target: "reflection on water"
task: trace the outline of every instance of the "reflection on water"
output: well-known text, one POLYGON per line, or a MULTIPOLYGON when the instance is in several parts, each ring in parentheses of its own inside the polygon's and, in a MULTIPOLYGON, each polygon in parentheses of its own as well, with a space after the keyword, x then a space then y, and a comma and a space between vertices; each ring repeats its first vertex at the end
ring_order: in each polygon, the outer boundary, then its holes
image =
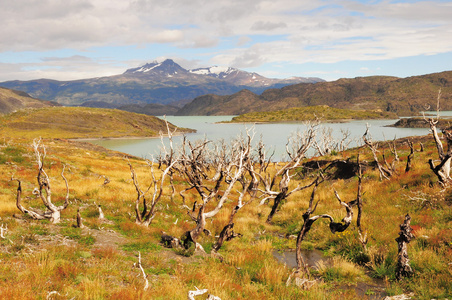
MULTIPOLYGON (((385 291, 385 282, 381 279, 372 279, 367 282, 358 282, 352 285, 344 284, 335 287, 348 292, 346 293, 354 295, 360 299, 374 300, 383 299, 388 295, 385 291)), ((315 250, 302 250, 302 256, 306 264, 311 268, 321 261, 328 265, 328 259, 323 255, 321 251, 313 249, 315 250)), ((284 263, 289 268, 297 268, 296 259, 296 252, 292 250, 287 250, 283 252, 274 250, 272 254, 280 263, 284 263)))
MULTIPOLYGON (((322 261, 326 262, 327 258, 323 256, 322 252, 318 250, 300 250, 304 261, 309 267, 315 267, 318 262, 322 261)), ((282 252, 280 251, 274 250, 272 254, 278 261, 285 264, 290 268, 297 268, 296 257, 296 251, 287 251, 282 252)))
MULTIPOLYGON (((247 129, 251 128, 253 124, 222 124, 217 122, 231 120, 232 116, 168 116, 167 120, 177 126, 196 129, 197 133, 191 133, 186 135, 189 140, 193 141, 207 138, 214 141, 223 139, 228 140, 245 133, 247 129)), ((353 147, 362 144, 361 138, 366 129, 366 122, 370 125, 370 133, 374 141, 383 140, 390 140, 410 136, 428 134, 428 129, 424 128, 404 128, 384 127, 393 124, 398 120, 361 120, 341 123, 325 123, 320 126, 331 128, 336 139, 342 138, 341 130, 348 130, 350 133, 350 139, 353 142, 348 146, 353 147)), ((302 123, 281 123, 279 124, 258 124, 254 125, 255 136, 254 141, 256 144, 261 137, 267 149, 274 153, 274 160, 281 160, 286 158, 285 151, 285 145, 290 134, 299 131, 303 132, 307 127, 302 123)), ((119 151, 133 155, 148 158, 159 153, 161 145, 160 138, 147 138, 145 139, 127 139, 95 140, 91 142, 113 150, 119 151)), ((175 146, 181 141, 181 136, 174 137, 175 146)))

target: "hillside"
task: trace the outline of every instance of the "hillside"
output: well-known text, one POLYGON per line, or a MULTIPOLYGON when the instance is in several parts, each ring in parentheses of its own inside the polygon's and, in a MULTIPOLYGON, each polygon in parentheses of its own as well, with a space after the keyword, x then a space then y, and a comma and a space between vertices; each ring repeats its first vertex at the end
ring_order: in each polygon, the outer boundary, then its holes
POLYGON ((350 79, 342 79, 332 82, 302 83, 288 86, 278 89, 268 89, 260 95, 242 91, 232 95, 226 96, 208 95, 196 98, 190 103, 184 106, 177 114, 182 115, 202 115, 206 114, 219 115, 241 114, 247 112, 280 110, 295 107, 322 105, 327 105, 331 107, 364 110, 373 110, 378 109, 402 115, 410 115, 429 108, 436 108, 437 90, 442 89, 441 110, 452 110, 452 71, 405 78, 382 76, 361 77, 350 79))
POLYGON ((252 111, 259 111, 261 103, 259 96, 250 91, 245 89, 235 94, 228 96, 222 96, 211 94, 200 96, 190 103, 186 105, 177 112, 176 115, 236 115, 246 113, 252 111))
MULTIPOLYGON (((0 128, 0 132, 6 136, 15 135, 25 137, 60 138, 104 138, 127 137, 154 137, 159 136, 160 131, 166 134, 167 129, 164 121, 156 117, 122 111, 118 110, 89 108, 59 107, 52 107, 32 110, 20 111, 2 117, 2 124, 0 128)), ((182 128, 177 131, 181 132, 188 132, 192 130, 182 128)), ((170 125, 171 129, 174 129, 174 125, 170 125)))
MULTIPOLYGON (((422 118, 421 118, 415 117, 417 118, 403 118, 399 120, 394 124, 392 125, 393 127, 410 128, 429 128, 429 123, 427 122, 422 118)), ((443 129, 450 128, 452 123, 452 118, 450 117, 443 117, 439 119, 438 118, 437 128, 439 129, 443 129)))
POLYGON ((256 112, 244 114, 233 118, 230 122, 234 123, 245 122, 289 122, 308 121, 318 119, 322 121, 354 120, 373 119, 379 119, 396 118, 395 114, 390 112, 374 111, 353 110, 333 108, 325 105, 321 105, 317 106, 311 106, 307 107, 291 108, 283 110, 266 112, 256 112))
POLYGON ((31 108, 37 108, 53 106, 58 105, 49 101, 44 101, 37 99, 33 98, 26 93, 9 89, 3 88, 0 87, 0 114, 7 114, 15 111, 20 109, 31 108))
MULTIPOLYGON (((162 170, 155 165, 153 170, 145 161, 106 150, 96 151, 79 142, 59 139, 43 139, 47 155, 43 163, 51 192, 52 203, 62 207, 68 190, 61 176, 63 168, 69 191, 69 205, 61 213, 61 222, 54 224, 48 220, 36 220, 16 208, 19 179, 21 184, 22 205, 29 209, 47 209, 36 193, 38 171, 31 140, 18 138, 19 132, 0 141, 0 202, 1 232, 0 245, 1 267, 0 294, 2 299, 187 299, 187 294, 199 288, 222 299, 337 299, 364 300, 383 299, 387 296, 399 296, 390 299, 451 299, 452 229, 451 190, 441 186, 426 161, 437 158, 436 149, 431 136, 412 138, 415 149, 411 169, 408 173, 405 167, 410 151, 405 139, 395 141, 399 159, 394 161, 395 173, 389 180, 381 180, 370 149, 362 147, 303 161, 323 168, 325 181, 317 187, 309 186, 318 175, 315 170, 301 167, 291 179, 290 190, 303 186, 308 187, 290 195, 280 206, 271 224, 265 221, 274 201, 260 204, 261 197, 250 202, 251 193, 242 194, 245 186, 237 182, 220 212, 205 223, 205 232, 195 240, 207 254, 191 242, 187 249, 169 248, 162 242, 162 233, 180 238, 196 227, 194 210, 203 202, 200 193, 208 193, 216 187, 209 180, 199 179, 208 187, 199 193, 187 183, 187 177, 177 172, 163 182, 163 192, 155 217, 149 226, 137 223, 135 210, 137 204, 137 190, 131 178, 129 163, 133 166, 143 192, 149 186, 145 199, 153 199, 155 185, 149 185, 162 177, 162 170), (359 212, 355 206, 351 224, 346 230, 332 233, 326 217, 309 223, 312 227, 300 245, 309 275, 309 285, 297 286, 293 282, 297 241, 306 217, 330 216, 342 224, 347 215, 343 206, 357 199, 357 191, 361 181, 353 168, 358 156, 363 163, 361 232, 357 224, 359 212), (400 226, 409 213, 412 232, 415 236, 405 247, 413 275, 396 280, 396 272, 400 226), (213 248, 231 217, 231 212, 235 214, 233 232, 215 255, 213 248), (339 164, 328 169, 329 162, 339 162, 351 169, 351 176, 335 177, 339 164), (244 198, 242 207, 237 212, 238 200, 244 198), (83 226, 77 227, 77 216, 83 226), (419 151, 421 141, 425 150, 419 151), (335 195, 343 201, 340 205, 335 195), (10 180, 12 174, 17 181, 10 180)), ((285 162, 266 165, 262 180, 275 173, 285 162)), ((389 164, 394 159, 386 143, 380 143, 379 160, 384 152, 389 164)), ((231 180, 230 176, 215 176, 222 179, 219 199, 231 180)), ((209 176, 215 175, 217 169, 206 167, 209 176)), ((194 166, 198 168, 206 166, 201 162, 194 166)), ((261 181, 258 187, 262 192, 264 188, 261 181)), ((195 299, 207 299, 205 294, 195 299)), ((278 178, 275 188, 281 184, 278 178)))
POLYGON ((179 101, 184 100, 211 93, 222 95, 227 95, 235 93, 245 88, 249 89, 258 94, 269 88, 277 88, 288 85, 303 82, 317 82, 323 80, 318 78, 311 78, 297 77, 286 79, 277 79, 267 78, 255 73, 251 73, 233 68, 224 68, 214 67, 191 70, 185 69, 170 59, 160 62, 149 63, 139 67, 126 70, 123 74, 103 77, 68 81, 61 81, 44 79, 25 81, 13 81, 1 82, 0 86, 26 92, 37 98, 55 101, 63 105, 72 106, 84 105, 87 101, 90 107, 105 107, 106 103, 114 107, 132 104, 144 105, 150 103, 168 104, 179 101))

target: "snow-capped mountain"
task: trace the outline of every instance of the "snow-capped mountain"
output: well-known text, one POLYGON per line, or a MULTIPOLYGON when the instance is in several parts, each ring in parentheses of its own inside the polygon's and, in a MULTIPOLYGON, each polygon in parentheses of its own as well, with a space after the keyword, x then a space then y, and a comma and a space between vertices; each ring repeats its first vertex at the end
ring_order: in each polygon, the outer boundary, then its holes
POLYGON ((168 59, 160 63, 156 61, 148 63, 140 67, 127 70, 124 74, 126 75, 145 76, 156 76, 173 77, 175 76, 187 78, 187 76, 194 75, 193 80, 197 75, 201 76, 215 78, 235 85, 239 85, 257 87, 267 87, 273 85, 284 84, 309 83, 323 81, 318 78, 292 77, 289 79, 281 79, 267 78, 256 73, 252 72, 247 72, 236 68, 216 66, 186 70, 172 60, 168 59))
POLYGON ((155 61, 151 63, 148 63, 140 67, 127 70, 124 74, 145 74, 169 76, 173 76, 179 74, 184 74, 189 72, 169 58, 166 61, 160 62, 155 61))
POLYGON ((213 66, 214 67, 200 68, 190 70, 189 69, 190 73, 201 75, 206 75, 211 76, 217 78, 224 78, 233 73, 233 72, 237 72, 240 70, 233 68, 229 67, 225 67, 213 66))
POLYGON ((290 84, 303 83, 313 83, 324 80, 317 78, 307 78, 297 77, 289 80, 267 78, 260 75, 229 67, 222 67, 216 66, 189 70, 185 69, 170 59, 159 62, 155 61, 136 68, 127 69, 123 74, 105 77, 68 81, 60 81, 45 79, 26 81, 11 81, 0 83, 0 86, 25 92, 36 98, 54 101, 64 105, 81 105, 87 102, 92 106, 98 103, 103 105, 107 104, 117 107, 129 104, 139 104, 154 103, 167 104, 182 101, 187 101, 206 94, 229 95, 236 93, 241 90, 246 89, 258 94, 269 88, 279 88, 290 84))

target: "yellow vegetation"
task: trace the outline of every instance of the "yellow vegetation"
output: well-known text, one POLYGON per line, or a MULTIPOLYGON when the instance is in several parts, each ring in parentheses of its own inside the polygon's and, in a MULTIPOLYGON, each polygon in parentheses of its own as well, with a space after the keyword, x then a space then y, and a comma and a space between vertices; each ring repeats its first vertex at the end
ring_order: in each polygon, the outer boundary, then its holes
MULTIPOLYGON (((9 138, 0 142, 0 154, 8 159, 0 165, 0 224, 7 225, 6 239, 0 240, 0 296, 6 299, 46 298, 49 292, 56 291, 62 297, 84 299, 186 299, 188 290, 207 288, 209 292, 223 299, 308 299, 359 298, 337 287, 341 284, 369 280, 364 270, 376 277, 388 279, 388 291, 411 291, 426 298, 442 298, 451 296, 452 218, 449 190, 436 185, 436 178, 424 162, 432 155, 433 143, 425 143, 426 152, 416 152, 412 172, 404 174, 404 161, 409 149, 402 145, 398 150, 401 158, 397 174, 386 181, 380 181, 378 172, 369 167, 365 169, 363 181, 363 227, 369 238, 366 254, 359 241, 355 222, 343 233, 331 234, 325 220, 315 222, 304 243, 306 248, 319 248, 332 257, 331 264, 319 262, 316 276, 328 282, 306 291, 284 284, 293 270, 274 259, 271 253, 276 249, 295 248, 295 239, 286 237, 296 235, 302 226, 302 213, 306 210, 312 189, 307 189, 290 196, 275 216, 273 224, 265 224, 270 205, 258 205, 258 200, 241 209, 234 220, 234 231, 242 233, 243 237, 227 241, 220 250, 224 263, 209 257, 186 257, 159 245, 161 230, 178 237, 193 227, 193 223, 181 206, 182 202, 178 194, 171 202, 169 185, 165 187, 165 196, 159 206, 156 218, 148 229, 135 224, 134 208, 136 193, 130 178, 130 170, 123 154, 106 150, 99 152, 87 145, 63 140, 44 140, 48 152, 47 169, 51 181, 54 201, 58 204, 63 202, 65 187, 60 175, 63 164, 67 165, 65 173, 69 183, 71 204, 62 214, 62 222, 53 226, 46 221, 20 220, 12 218, 12 213, 19 213, 15 206, 17 183, 8 181, 12 174, 23 181, 23 205, 43 208, 42 203, 33 197, 32 191, 36 184, 37 171, 31 152, 29 139, 9 138), (417 238, 407 246, 416 276, 397 283, 392 277, 397 250, 395 241, 405 213, 410 213, 417 238), (143 267, 150 283, 150 289, 143 291, 144 281, 139 269, 134 267, 139 250, 141 254, 143 267), (80 207, 86 229, 74 228, 76 211, 80 207), (101 205, 108 221, 99 221, 95 204, 101 205), (105 177, 109 178, 109 183, 104 185, 105 177), (5 148, 10 147, 6 156, 5 148)), ((357 177, 348 179, 329 180, 320 185, 314 201, 318 203, 316 214, 329 213, 338 222, 346 215, 334 195, 334 187, 345 202, 356 198, 357 177)), ((212 220, 208 220, 206 226, 212 233, 212 237, 203 237, 201 244, 208 251, 228 220, 234 201, 227 201, 222 211, 212 220)), ((129 158, 143 187, 148 187, 151 178, 147 164, 140 159, 129 158)), ((355 149, 343 153, 340 157, 355 159, 359 152, 363 161, 372 159, 366 149, 355 149)), ((184 180, 176 174, 174 178, 178 191, 185 186, 184 180)), ((198 200, 195 193, 186 192, 188 206, 198 200)), ((294 178, 293 184, 312 182, 312 177, 299 182, 294 178)), ((230 198, 238 197, 235 191, 230 198)))

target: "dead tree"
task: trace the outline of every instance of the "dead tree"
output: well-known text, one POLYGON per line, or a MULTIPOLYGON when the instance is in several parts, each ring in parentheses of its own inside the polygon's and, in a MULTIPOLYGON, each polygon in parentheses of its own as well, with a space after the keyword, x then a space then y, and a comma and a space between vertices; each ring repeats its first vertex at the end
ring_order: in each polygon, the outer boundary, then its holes
POLYGON ((330 154, 334 150, 335 150, 334 140, 332 136, 332 132, 333 132, 332 128, 327 128, 323 127, 319 130, 319 134, 318 139, 313 139, 312 145, 316 152, 315 155, 324 156, 330 154))
POLYGON ((2 222, 0 229, 0 238, 5 239, 7 238, 3 235, 7 232, 8 229, 6 224, 5 228, 3 223, 2 222))
POLYGON ((154 161, 147 161, 152 179, 148 187, 144 191, 140 186, 137 175, 134 168, 130 162, 128 162, 129 167, 131 172, 131 177, 137 193, 137 197, 135 203, 135 209, 136 223, 145 226, 149 226, 153 219, 155 218, 157 210, 157 205, 161 199, 163 194, 164 183, 167 176, 170 170, 176 162, 174 159, 170 164, 166 166, 159 178, 156 177, 154 167, 154 161), (147 195, 152 188, 153 192, 149 200, 147 195))
MULTIPOLYGON (((304 222, 299 233, 298 234, 296 244, 296 257, 297 267, 295 271, 295 277, 301 277, 299 276, 309 277, 309 271, 303 259, 301 249, 301 244, 310 230, 314 222, 320 219, 324 218, 329 220, 329 228, 332 233, 341 232, 345 231, 350 225, 353 219, 353 207, 357 206, 362 208, 361 189, 361 180, 359 180, 357 198, 351 201, 347 202, 342 201, 337 191, 334 191, 337 199, 340 205, 346 209, 346 216, 339 222, 335 222, 333 217, 327 214, 316 215, 312 216, 317 208, 319 202, 318 200, 314 206, 315 193, 318 187, 325 179, 320 175, 316 180, 311 195, 308 208, 302 216, 304 222)), ((362 211, 361 213, 361 208, 358 208, 358 217, 360 221, 362 211)), ((359 222, 359 228, 362 226, 359 222)))
POLYGON ((149 287, 149 282, 147 278, 147 276, 141 263, 141 253, 139 250, 138 255, 138 263, 136 265, 140 270, 142 274, 143 278, 145 282, 143 289, 145 292, 149 287))
POLYGON ((367 245, 368 239, 367 234, 368 233, 363 230, 361 225, 363 200, 362 197, 362 167, 360 162, 360 158, 359 153, 357 157, 358 171, 358 185, 356 203, 358 209, 357 220, 356 222, 358 230, 359 240, 363 247, 364 251, 367 251, 367 245))
MULTIPOLYGON (((272 219, 279 207, 281 203, 291 195, 299 191, 312 186, 314 182, 304 186, 299 185, 296 187, 290 190, 289 185, 291 179, 296 173, 306 155, 306 153, 311 146, 314 140, 316 132, 315 125, 311 125, 304 134, 298 132, 296 135, 291 137, 286 145, 286 151, 289 158, 287 162, 275 163, 276 172, 272 175, 267 170, 270 162, 260 158, 261 163, 264 167, 255 173, 260 179, 260 181, 264 187, 264 189, 259 189, 263 198, 260 203, 261 205, 273 198, 273 203, 271 211, 268 216, 266 222, 271 223, 272 219)), ((260 151, 261 155, 266 151, 260 151)))
POLYGON ((443 185, 447 185, 451 180, 450 173, 451 168, 452 146, 452 128, 443 129, 442 131, 443 135, 446 140, 447 144, 447 152, 444 151, 443 143, 442 143, 438 134, 436 126, 439 122, 439 118, 441 89, 438 94, 437 101, 437 114, 436 118, 427 118, 424 114, 424 121, 428 123, 433 136, 434 142, 435 142, 440 162, 439 164, 435 166, 434 161, 430 158, 428 162, 431 169, 438 178, 440 183, 443 185))
POLYGON ((342 136, 342 138, 338 141, 333 138, 333 129, 329 127, 328 128, 322 127, 319 131, 319 136, 313 140, 313 147, 316 151, 314 155, 317 156, 324 156, 330 154, 334 152, 341 152, 347 149, 350 144, 353 141, 349 139, 351 132, 347 130, 340 129, 342 136))
POLYGON ((410 141, 412 140, 407 140, 407 143, 410 149, 410 153, 407 157, 407 161, 406 165, 405 172, 406 173, 410 171, 412 167, 412 160, 414 156, 414 147, 412 142, 410 141))
POLYGON ((33 145, 38 171, 37 179, 39 187, 33 192, 41 199, 47 210, 45 211, 41 211, 37 209, 27 209, 21 204, 22 191, 21 180, 13 177, 10 180, 18 182, 17 196, 16 201, 16 206, 22 213, 30 215, 34 219, 42 220, 43 219, 49 219, 51 223, 60 223, 61 211, 65 210, 69 203, 69 189, 68 182, 64 175, 65 166, 64 165, 61 174, 66 186, 66 196, 63 205, 57 207, 52 201, 52 193, 50 184, 50 180, 44 169, 44 161, 46 157, 46 149, 40 139, 34 139, 33 145))
MULTIPOLYGON (((149 226, 153 219, 155 218, 157 210, 157 205, 162 198, 165 180, 172 170, 178 159, 175 154, 172 144, 172 137, 175 131, 171 132, 168 123, 166 122, 169 140, 170 140, 170 148, 168 152, 164 147, 164 154, 159 157, 159 167, 162 171, 161 176, 157 179, 154 167, 155 164, 153 160, 147 162, 150 172, 152 180, 146 189, 142 189, 139 183, 137 175, 134 168, 129 160, 128 164, 131 172, 131 177, 137 193, 137 197, 135 203, 135 209, 136 223, 145 226, 149 226), (153 191, 152 196, 148 200, 148 194, 152 188, 153 191)), ((161 137, 162 133, 160 133, 161 137)))
MULTIPOLYGON (((208 292, 208 289, 204 289, 200 290, 195 286, 196 290, 190 291, 188 293, 188 300, 196 300, 195 297, 196 296, 202 295, 208 292)), ((209 294, 207 298, 204 299, 208 300, 221 300, 219 297, 209 294)))
POLYGON ((247 133, 247 143, 242 145, 248 149, 246 158, 244 160, 246 171, 242 173, 241 177, 237 180, 241 186, 241 191, 238 191, 239 195, 237 200, 237 204, 232 208, 229 218, 228 223, 224 227, 219 236, 218 240, 212 248, 212 254, 215 255, 221 247, 225 241, 228 241, 236 237, 240 236, 242 235, 233 231, 234 224, 233 220, 238 211, 246 205, 252 202, 256 198, 257 192, 257 187, 259 183, 259 180, 254 171, 254 169, 256 162, 252 160, 250 155, 251 147, 251 143, 252 137, 247 133), (244 202, 244 199, 247 194, 249 195, 249 199, 244 202))
POLYGON ((413 271, 410 265, 409 266, 409 261, 407 249, 407 245, 414 237, 410 224, 411 218, 408 213, 405 217, 404 223, 400 224, 400 229, 399 236, 396 240, 398 244, 398 258, 396 268, 396 279, 399 280, 403 277, 408 277, 412 275, 413 271))
POLYGON ((377 165, 380 175, 380 179, 388 179, 394 174, 395 168, 395 163, 396 159, 394 159, 392 164, 390 166, 388 163, 383 152, 383 160, 385 164, 384 166, 380 161, 379 161, 377 153, 378 153, 378 143, 375 144, 369 136, 369 126, 367 123, 366 130, 366 131, 363 136, 363 140, 364 142, 372 152, 374 160, 377 165))
MULTIPOLYGON (((172 132, 170 129, 169 124, 164 116, 165 123, 166 123, 168 142, 169 140, 169 148, 165 147, 164 136, 160 131, 160 136, 162 148, 161 149, 160 155, 158 159, 158 169, 165 171, 162 167, 171 165, 175 160, 175 151, 173 145, 173 137, 177 130, 177 126, 172 132)), ((171 201, 174 202, 174 197, 176 192, 173 181, 173 175, 175 171, 173 168, 169 168, 168 173, 169 178, 170 182, 170 186, 172 191, 171 196, 171 201)))
POLYGON ((83 228, 86 226, 84 226, 82 218, 81 219, 80 206, 77 210, 76 221, 76 227, 79 228, 83 228))
POLYGON ((191 243, 195 243, 195 248, 202 248, 197 241, 199 235, 203 232, 208 233, 205 227, 206 223, 206 219, 213 218, 222 208, 225 202, 229 197, 236 183, 240 181, 246 169, 246 163, 249 159, 250 146, 239 139, 235 141, 229 146, 223 142, 209 147, 210 141, 206 140, 197 142, 193 144, 184 138, 180 156, 180 161, 175 167, 179 173, 183 175, 189 187, 179 193, 182 197, 187 213, 196 224, 195 228, 185 233, 181 239, 184 247, 188 249, 191 243), (189 190, 195 190, 199 198, 193 203, 192 208, 186 204, 184 193, 189 190))

